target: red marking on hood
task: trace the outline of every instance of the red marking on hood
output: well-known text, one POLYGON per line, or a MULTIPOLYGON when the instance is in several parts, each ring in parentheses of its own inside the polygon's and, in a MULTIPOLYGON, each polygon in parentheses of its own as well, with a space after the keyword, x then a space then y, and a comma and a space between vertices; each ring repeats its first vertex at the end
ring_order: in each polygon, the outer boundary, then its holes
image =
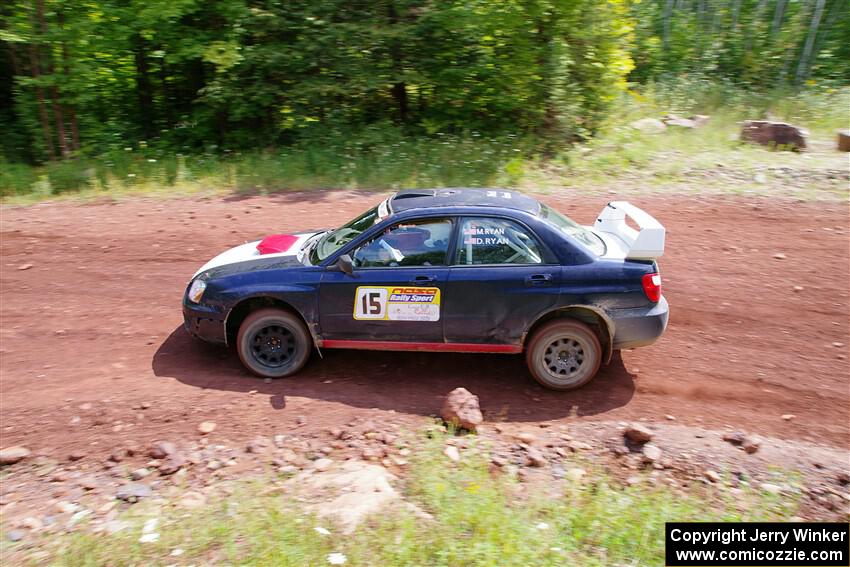
POLYGON ((285 252, 291 248, 294 243, 298 240, 298 237, 293 235, 278 234, 269 236, 263 239, 256 247, 260 254, 269 254, 285 252))

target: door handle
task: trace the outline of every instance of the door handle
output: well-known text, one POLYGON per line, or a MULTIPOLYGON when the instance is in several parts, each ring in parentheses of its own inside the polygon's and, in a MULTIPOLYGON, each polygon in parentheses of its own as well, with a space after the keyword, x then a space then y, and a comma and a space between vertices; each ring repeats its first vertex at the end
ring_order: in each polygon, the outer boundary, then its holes
POLYGON ((418 275, 411 279, 410 282, 412 284, 423 284, 436 282, 437 277, 432 275, 418 275))
POLYGON ((525 282, 527 286, 542 286, 549 285, 553 279, 552 274, 533 274, 525 277, 525 282))

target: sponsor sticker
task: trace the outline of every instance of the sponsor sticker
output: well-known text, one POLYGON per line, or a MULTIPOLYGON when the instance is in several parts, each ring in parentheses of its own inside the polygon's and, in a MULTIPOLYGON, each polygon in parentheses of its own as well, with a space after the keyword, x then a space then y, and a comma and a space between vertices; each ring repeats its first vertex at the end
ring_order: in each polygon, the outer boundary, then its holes
POLYGON ((417 321, 438 321, 440 317, 440 289, 435 287, 401 286, 358 286, 355 295, 353 318, 358 320, 417 321))

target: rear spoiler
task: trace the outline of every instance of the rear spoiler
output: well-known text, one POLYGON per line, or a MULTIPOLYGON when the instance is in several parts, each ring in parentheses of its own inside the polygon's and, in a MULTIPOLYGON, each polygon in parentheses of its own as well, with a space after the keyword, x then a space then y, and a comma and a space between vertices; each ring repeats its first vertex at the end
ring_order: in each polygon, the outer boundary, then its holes
POLYGON ((665 228, 653 217, 641 209, 625 201, 612 201, 600 213, 594 225, 595 230, 612 234, 624 242, 628 246, 627 259, 653 260, 661 256, 664 250, 665 234, 665 228), (626 224, 626 216, 630 217, 638 226, 640 230, 635 230, 626 224))

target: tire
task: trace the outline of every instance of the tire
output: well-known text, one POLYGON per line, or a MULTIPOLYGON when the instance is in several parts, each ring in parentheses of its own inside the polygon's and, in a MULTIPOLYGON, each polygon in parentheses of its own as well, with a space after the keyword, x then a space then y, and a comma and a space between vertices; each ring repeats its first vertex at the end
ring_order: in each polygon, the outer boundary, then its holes
POLYGON ((236 345, 239 356, 244 366, 257 375, 270 378, 278 378, 291 375, 299 371, 306 363, 310 355, 312 347, 312 339, 299 317, 287 311, 274 308, 264 308, 251 313, 242 323, 238 331, 236 345))
POLYGON ((557 390, 572 390, 585 385, 596 375, 600 367, 602 358, 602 347, 597 336, 589 326, 577 320, 564 318, 555 320, 545 324, 535 332, 526 350, 526 363, 534 379, 546 388, 557 390))

